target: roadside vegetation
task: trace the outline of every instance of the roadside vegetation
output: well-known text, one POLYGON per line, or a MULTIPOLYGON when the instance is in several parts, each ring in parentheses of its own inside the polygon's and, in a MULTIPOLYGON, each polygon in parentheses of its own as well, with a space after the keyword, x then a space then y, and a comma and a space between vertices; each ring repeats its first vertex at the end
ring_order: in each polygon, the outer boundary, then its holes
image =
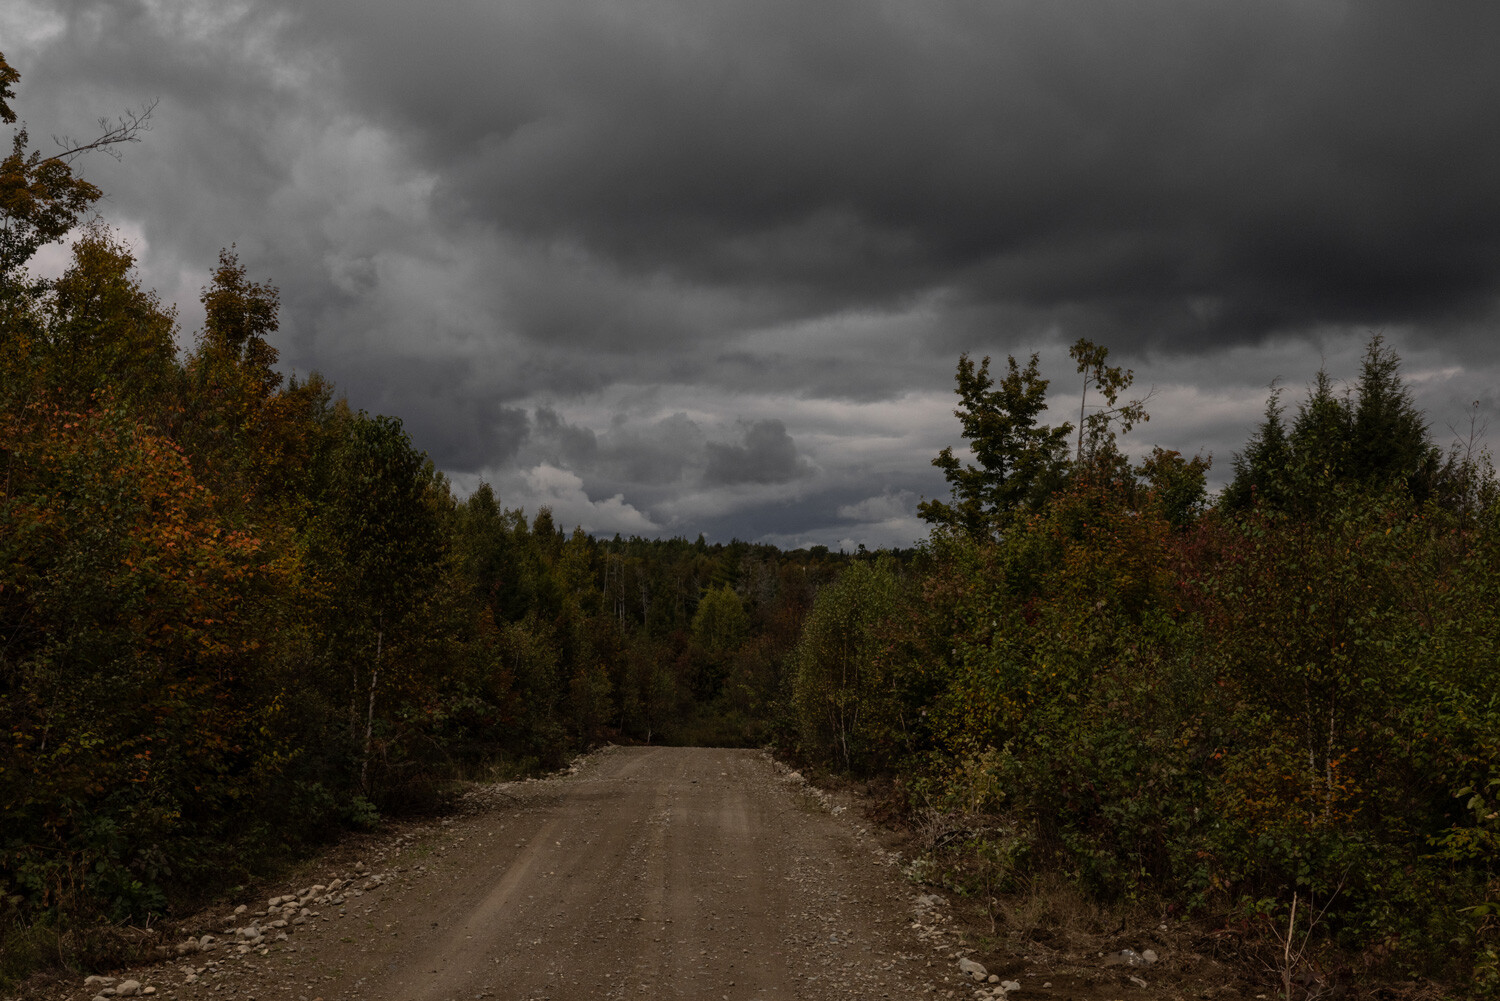
MULTIPOLYGON (((1102 345, 1075 344, 1079 421, 1046 425, 1048 383, 1037 363, 958 361, 956 414, 971 454, 939 454, 952 496, 921 505, 932 534, 915 552, 841 554, 730 542, 596 538, 504 504, 487 486, 460 500, 395 418, 352 410, 322 374, 285 378, 276 366, 279 295, 227 250, 205 270, 205 326, 179 351, 177 317, 137 280, 131 249, 86 216, 100 192, 74 173, 72 155, 136 139, 144 116, 70 152, 44 158, 19 129, 0 177, 0 984, 42 964, 82 964, 120 945, 111 928, 145 926, 208 900, 296 850, 393 812, 436 809, 454 780, 543 770, 600 741, 772 744, 826 770, 883 781, 910 824, 935 833, 929 875, 1003 921, 1002 895, 1040 885, 1217 929, 1306 995, 1358 976, 1436 978, 1474 996, 1500 993, 1500 508, 1479 429, 1444 452, 1401 381, 1398 358, 1377 336, 1347 391, 1321 372, 1298 400, 1274 392, 1222 495, 1206 495, 1208 459, 1159 450, 1133 464, 1119 440, 1150 413, 1102 345), (75 234, 66 273, 44 282, 26 270, 38 248, 75 234)), ((1 115, 17 76, 0 57, 1 115)))
POLYGON ((1234 466, 1234 479, 1212 507, 1204 492, 1207 461, 1158 450, 1135 466, 1120 453, 1116 435, 1146 417, 1141 401, 1122 402, 1132 379, 1084 341, 1073 348, 1085 393, 1082 427, 1041 425, 1047 381, 1013 359, 997 383, 986 362, 959 361, 957 413, 975 460, 964 464, 947 449, 935 461, 954 487, 951 501, 923 505, 934 531, 906 572, 888 562, 851 568, 815 602, 797 661, 798 738, 804 755, 859 776, 894 776, 915 827, 938 831, 930 874, 995 916, 996 894, 1060 883, 1092 900, 1205 923, 1300 998, 1369 976, 1440 979, 1475 997, 1500 991, 1500 516, 1494 472, 1473 433, 1443 453, 1399 377, 1399 358, 1375 336, 1347 393, 1321 372, 1290 411, 1278 391, 1234 466), (854 654, 825 642, 812 626, 835 615, 854 654))

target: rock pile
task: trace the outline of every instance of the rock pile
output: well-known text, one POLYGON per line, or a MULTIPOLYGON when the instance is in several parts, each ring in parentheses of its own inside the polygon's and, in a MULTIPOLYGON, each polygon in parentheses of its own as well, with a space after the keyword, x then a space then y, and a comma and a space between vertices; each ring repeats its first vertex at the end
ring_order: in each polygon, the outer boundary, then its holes
MULTIPOLYGON (((182 958, 198 954, 214 953, 223 959, 236 959, 254 953, 264 957, 275 944, 288 942, 291 933, 322 916, 321 907, 340 908, 389 882, 391 874, 373 872, 362 862, 356 862, 349 873, 332 879, 326 884, 308 885, 294 892, 271 897, 263 908, 252 912, 249 905, 237 905, 221 933, 189 937, 176 944, 158 949, 159 958, 182 958), (248 916, 248 923, 239 923, 248 916)), ((130 979, 119 983, 111 977, 91 976, 85 980, 85 987, 97 989, 92 1001, 108 1001, 118 998, 155 995, 157 989, 130 979)), ((187 984, 193 984, 220 964, 211 960, 207 966, 183 966, 182 970, 187 984)))
POLYGON ((939 949, 946 948, 949 937, 947 926, 951 921, 951 915, 945 910, 948 906, 948 902, 937 894, 924 894, 915 898, 912 922, 912 929, 919 939, 932 944, 939 949))
POLYGON ((144 986, 133 978, 118 982, 115 978, 103 976, 89 976, 85 982, 85 987, 98 988, 95 999, 121 998, 153 995, 157 992, 155 986, 144 986))
MULTIPOLYGON (((832 796, 806 779, 799 770, 783 771, 782 779, 790 784, 799 787, 802 792, 817 803, 824 810, 833 816, 837 816, 845 811, 847 807, 836 803, 832 796)), ((779 770, 784 767, 772 759, 773 764, 777 765, 779 770)))
POLYGON ((960 956, 958 960, 959 971, 967 977, 986 986, 975 990, 975 997, 981 999, 1004 999, 1012 992, 1020 990, 1021 986, 1018 982, 1011 980, 1001 980, 996 974, 990 974, 984 965, 969 958, 960 956))

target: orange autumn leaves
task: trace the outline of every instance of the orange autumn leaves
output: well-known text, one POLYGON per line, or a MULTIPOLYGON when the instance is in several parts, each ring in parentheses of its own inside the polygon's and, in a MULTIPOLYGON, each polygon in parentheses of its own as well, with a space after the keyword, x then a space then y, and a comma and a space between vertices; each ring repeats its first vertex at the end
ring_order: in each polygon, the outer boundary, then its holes
POLYGON ((248 581, 278 571, 264 556, 261 541, 247 531, 226 528, 215 513, 213 496, 197 482, 186 458, 174 444, 133 419, 108 408, 82 414, 38 404, 0 424, 0 446, 9 460, 1 521, 11 542, 1 587, 24 596, 66 619, 88 616, 128 635, 128 643, 159 667, 178 672, 200 666, 222 673, 245 641, 234 628, 248 581), (90 591, 104 598, 105 608, 65 608, 90 591))

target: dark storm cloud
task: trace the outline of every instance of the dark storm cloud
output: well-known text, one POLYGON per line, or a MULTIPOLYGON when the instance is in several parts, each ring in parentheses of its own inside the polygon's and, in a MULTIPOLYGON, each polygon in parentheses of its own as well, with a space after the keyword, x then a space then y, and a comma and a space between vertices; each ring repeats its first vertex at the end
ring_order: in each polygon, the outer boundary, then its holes
POLYGON ((1206 336, 1248 338, 1285 325, 1462 318, 1492 308, 1500 264, 1500 137, 1489 116, 1500 103, 1499 7, 1402 3, 1056 2, 886 4, 548 3, 440 11, 392 3, 358 20, 336 3, 309 12, 341 59, 354 97, 404 120, 458 205, 510 231, 573 242, 625 269, 673 274, 698 283, 773 288, 789 310, 815 313, 951 286, 974 300, 1054 311, 1140 339, 1185 344, 1206 336), (391 72, 426 64, 436 73, 391 72))
POLYGON ((784 483, 808 474, 811 470, 806 461, 799 456, 795 444, 782 421, 772 419, 754 422, 744 429, 743 444, 707 443, 708 461, 704 474, 704 483, 712 487, 739 484, 773 484, 784 483))

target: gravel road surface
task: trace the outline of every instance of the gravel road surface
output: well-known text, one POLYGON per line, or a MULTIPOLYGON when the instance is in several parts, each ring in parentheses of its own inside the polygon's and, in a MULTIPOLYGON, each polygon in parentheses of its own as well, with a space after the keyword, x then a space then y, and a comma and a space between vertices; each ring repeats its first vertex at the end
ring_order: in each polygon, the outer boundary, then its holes
POLYGON ((218 976, 210 969, 193 984, 161 985, 178 997, 322 998, 427 999, 874 999, 974 993, 958 986, 951 960, 936 956, 910 932, 914 891, 871 834, 852 817, 835 815, 807 788, 758 751, 691 748, 613 748, 586 758, 572 776, 494 787, 490 806, 404 845, 373 868, 395 873, 387 885, 334 909, 326 907, 289 949, 248 956, 218 976))

